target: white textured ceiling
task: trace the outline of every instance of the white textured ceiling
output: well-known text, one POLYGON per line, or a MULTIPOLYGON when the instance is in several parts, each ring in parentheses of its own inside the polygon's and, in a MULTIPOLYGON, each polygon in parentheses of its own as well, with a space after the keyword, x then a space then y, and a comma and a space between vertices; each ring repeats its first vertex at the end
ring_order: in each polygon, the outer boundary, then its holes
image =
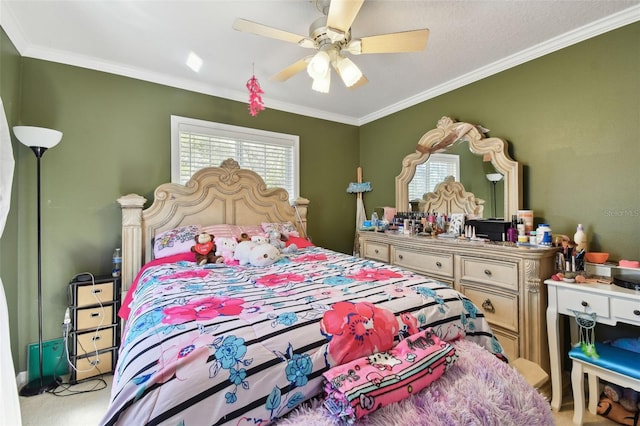
POLYGON ((303 71, 285 82, 274 82, 268 78, 311 52, 293 44, 232 30, 232 22, 239 17, 307 36, 309 25, 321 15, 311 0, 106 1, 64 0, 0 0, 0 23, 22 55, 128 76, 244 102, 249 99, 245 85, 254 71, 264 91, 263 99, 266 107, 352 124, 362 124, 527 61, 613 29, 640 20, 640 0, 554 0, 478 0, 452 1, 366 0, 352 26, 353 38, 428 27, 430 34, 426 50, 420 52, 351 56, 370 82, 355 90, 346 89, 334 73, 328 95, 311 91, 311 78, 303 71), (200 72, 195 73, 184 64, 191 50, 203 58, 204 64, 200 72))

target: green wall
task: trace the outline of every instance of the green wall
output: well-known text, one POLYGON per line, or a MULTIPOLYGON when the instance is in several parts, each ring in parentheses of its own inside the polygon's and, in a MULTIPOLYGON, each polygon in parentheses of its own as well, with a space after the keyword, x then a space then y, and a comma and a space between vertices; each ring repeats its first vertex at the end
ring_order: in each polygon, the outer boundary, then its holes
POLYGON ((590 250, 610 252, 613 260, 640 259, 640 148, 640 22, 627 26, 545 56, 360 127, 360 162, 375 191, 364 194, 366 206, 395 205, 394 186, 404 156, 414 151, 418 141, 425 132, 435 127, 442 115, 477 124, 491 130, 489 136, 505 138, 510 144, 510 156, 524 165, 524 208, 534 209, 535 223, 548 222, 553 231, 573 236, 578 223, 583 223, 591 241, 590 250))
MULTIPOLYGON (((170 179, 170 114, 300 135, 301 195, 311 199, 309 232, 317 244, 350 253, 354 234, 355 198, 344 190, 355 177, 356 166, 363 165, 365 179, 372 182, 374 190, 364 195, 366 207, 394 205, 394 184, 403 156, 413 151, 419 138, 443 116, 480 124, 510 142, 510 155, 524 165, 524 207, 534 209, 537 222, 548 220, 555 232, 573 233, 578 222, 585 225, 594 249, 610 251, 613 258, 640 259, 639 118, 640 23, 636 23, 530 62, 365 125, 357 127, 271 110, 250 117, 246 104, 118 76, 40 60, 20 58, 2 33, 1 94, 12 102, 10 125, 23 124, 51 127, 64 132, 62 143, 45 154, 42 164, 43 232, 44 339, 59 337, 68 281, 82 271, 109 272, 111 252, 120 242, 120 212, 115 198, 134 191, 151 200, 154 187, 170 179)), ((12 209, 9 220, 14 227, 0 240, 1 272, 9 300, 14 356, 18 372, 26 369, 25 345, 37 339, 36 313, 35 157, 25 146, 14 146, 17 158, 12 209)))
MULTIPOLYGON (((18 330, 19 316, 16 307, 18 303, 19 295, 17 260, 18 247, 20 243, 18 236, 18 213, 16 207, 18 198, 16 175, 14 171, 13 190, 11 194, 11 208, 8 215, 4 230, 0 239, 0 273, 9 310, 9 323, 12 354, 15 364, 18 360, 18 350, 25 346, 19 345, 19 335, 18 330)), ((0 95, 9 127, 16 123, 19 115, 20 101, 20 55, 1 28, 0 29, 0 95)), ((13 146, 15 166, 17 171, 20 159, 15 144, 13 146)))
MULTIPOLYGON (((64 133, 61 144, 46 152, 42 160, 43 297, 44 301, 45 339, 58 336, 67 300, 67 285, 74 275, 86 271, 103 274, 110 271, 112 248, 120 246, 120 209, 115 199, 124 194, 139 193, 151 201, 156 186, 170 180, 170 114, 300 135, 301 195, 311 200, 309 212, 309 233, 317 244, 348 252, 352 251, 354 230, 351 221, 336 220, 344 216, 355 217, 355 203, 345 189, 355 174, 358 158, 358 127, 266 109, 254 118, 249 115, 246 104, 132 79, 46 61, 22 58, 22 111, 19 119, 24 124, 55 128, 64 133)), ((23 158, 19 171, 20 181, 17 210, 21 212, 19 226, 18 274, 20 278, 18 308, 19 313, 35 313, 36 248, 35 222, 36 162, 27 147, 18 146, 23 158)), ((19 314, 19 348, 37 340, 37 315, 19 314)), ((19 350, 20 369, 24 370, 26 363, 23 351, 19 350)))

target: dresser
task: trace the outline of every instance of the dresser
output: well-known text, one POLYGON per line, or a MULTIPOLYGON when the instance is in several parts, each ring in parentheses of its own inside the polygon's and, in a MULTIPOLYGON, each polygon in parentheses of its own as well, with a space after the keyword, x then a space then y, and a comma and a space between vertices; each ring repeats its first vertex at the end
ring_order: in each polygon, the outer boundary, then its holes
POLYGON ((399 266, 416 272, 448 284, 465 295, 481 309, 511 361, 521 357, 539 364, 546 372, 550 372, 545 315, 547 304, 546 288, 542 283, 553 274, 556 249, 539 247, 519 247, 511 243, 466 241, 455 239, 445 239, 389 233, 361 231, 358 235, 361 256, 399 266))
POLYGON ((117 355, 117 351, 120 341, 120 322, 117 313, 119 308, 120 278, 115 278, 108 276, 94 276, 90 274, 79 274, 69 284, 69 308, 71 320, 71 332, 69 336, 69 352, 71 363, 71 373, 70 382, 75 383, 96 376, 113 371, 117 355))
POLYGON ((609 325, 623 323, 640 326, 640 292, 610 284, 592 283, 568 283, 560 281, 546 280, 545 283, 548 288, 548 298, 547 321, 551 368, 552 397, 551 406, 556 411, 560 409, 562 402, 562 375, 561 360, 564 355, 560 352, 562 347, 559 329, 559 320, 561 315, 574 317, 576 312, 594 313, 596 322, 609 325))

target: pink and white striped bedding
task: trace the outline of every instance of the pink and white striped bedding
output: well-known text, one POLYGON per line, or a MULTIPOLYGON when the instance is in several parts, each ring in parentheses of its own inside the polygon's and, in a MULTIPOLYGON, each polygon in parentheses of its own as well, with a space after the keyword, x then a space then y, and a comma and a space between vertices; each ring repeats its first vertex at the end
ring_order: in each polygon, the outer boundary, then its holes
POLYGON ((186 259, 170 263, 158 261, 140 273, 131 295, 130 313, 125 328, 113 381, 110 407, 100 424, 140 425, 144 424, 191 425, 265 425, 283 416, 304 401, 323 392, 323 373, 345 358, 344 347, 366 352, 376 352, 389 343, 388 332, 393 333, 391 340, 394 345, 407 336, 430 327, 441 340, 450 341, 463 337, 500 356, 502 350, 480 310, 462 295, 446 285, 396 267, 335 252, 319 247, 308 247, 265 268, 219 264, 200 266, 186 259), (389 324, 388 312, 395 314, 395 324, 389 324))

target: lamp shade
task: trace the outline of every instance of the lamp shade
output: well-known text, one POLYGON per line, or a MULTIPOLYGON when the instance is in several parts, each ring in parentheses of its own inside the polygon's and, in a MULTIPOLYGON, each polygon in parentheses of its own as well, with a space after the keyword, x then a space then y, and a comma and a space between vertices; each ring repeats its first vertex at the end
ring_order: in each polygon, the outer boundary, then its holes
POLYGON ((491 182, 497 182, 503 179, 503 175, 499 173, 489 173, 491 174, 486 174, 486 178, 491 182))
POLYGON ((319 50, 313 57, 309 62, 307 66, 307 71, 310 77, 314 79, 322 78, 329 71, 330 61, 330 57, 328 53, 323 50, 319 50))
POLYGON ((337 60, 337 67, 339 71, 340 76, 347 87, 351 87, 361 79, 363 75, 359 68, 348 58, 341 56, 339 56, 337 60))
POLYGON ((330 70, 328 69, 324 76, 318 77, 313 79, 312 90, 322 93, 328 93, 330 88, 331 74, 330 70))
POLYGON ((51 148, 57 145, 61 140, 63 134, 59 131, 47 128, 28 126, 14 126, 13 130, 16 137, 21 143, 29 147, 51 148))

